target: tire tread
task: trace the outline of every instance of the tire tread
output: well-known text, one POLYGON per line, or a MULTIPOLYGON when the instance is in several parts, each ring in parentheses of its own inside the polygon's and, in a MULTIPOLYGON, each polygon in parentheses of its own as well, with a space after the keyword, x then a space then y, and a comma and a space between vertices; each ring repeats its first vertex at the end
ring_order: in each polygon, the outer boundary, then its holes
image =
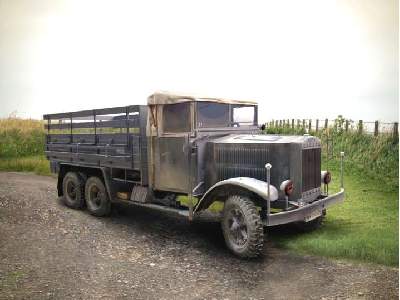
POLYGON ((249 223, 247 225, 248 231, 252 231, 248 235, 249 239, 247 240, 248 245, 244 251, 239 253, 234 252, 237 255, 244 258, 252 258, 260 256, 263 250, 264 244, 264 230, 262 221, 259 213, 255 205, 248 197, 240 195, 235 195, 228 198, 226 204, 224 205, 233 203, 238 206, 246 217, 249 223))
POLYGON ((85 183, 83 179, 78 173, 74 172, 67 172, 64 177, 63 180, 62 186, 63 190, 63 195, 62 199, 64 204, 68 207, 75 209, 82 209, 85 203, 85 183), (80 199, 77 200, 76 203, 69 203, 67 199, 66 198, 64 187, 65 185, 65 181, 68 177, 72 177, 75 182, 76 180, 79 189, 80 191, 80 199))

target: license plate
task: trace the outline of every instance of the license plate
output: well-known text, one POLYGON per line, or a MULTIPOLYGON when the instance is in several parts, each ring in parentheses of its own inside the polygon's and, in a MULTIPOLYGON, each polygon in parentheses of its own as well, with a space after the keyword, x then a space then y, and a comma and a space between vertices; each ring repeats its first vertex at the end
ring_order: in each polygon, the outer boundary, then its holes
POLYGON ((321 216, 322 214, 322 210, 318 209, 317 209, 313 211, 309 215, 304 218, 304 221, 307 222, 311 221, 321 216))

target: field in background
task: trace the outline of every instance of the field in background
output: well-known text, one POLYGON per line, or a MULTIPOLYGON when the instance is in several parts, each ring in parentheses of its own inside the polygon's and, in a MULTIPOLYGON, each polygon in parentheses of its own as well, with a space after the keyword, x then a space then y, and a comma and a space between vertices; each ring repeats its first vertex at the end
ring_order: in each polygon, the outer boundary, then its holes
MULTIPOLYGON (((340 151, 346 152, 345 166, 346 174, 345 178, 346 196, 346 202, 342 205, 330 209, 324 225, 321 229, 311 233, 303 234, 296 233, 289 230, 275 229, 270 231, 269 236, 278 245, 296 252, 300 252, 339 258, 345 258, 394 266, 398 264, 398 138, 390 134, 381 134, 377 136, 369 134, 360 134, 356 132, 346 132, 337 127, 333 127, 326 131, 319 131, 316 135, 320 137, 323 143, 323 169, 326 169, 327 159, 326 138, 333 140, 333 155, 328 165, 336 178, 333 182, 331 191, 338 189, 338 160, 340 151)), ((2 119, 0 123, 0 170, 17 171, 30 171, 44 175, 50 174, 49 165, 43 154, 44 144, 44 130, 42 121, 15 119, 2 119)), ((306 131, 301 128, 277 128, 269 127, 267 133, 292 134, 302 134, 306 131)))
POLYGON ((27 120, 15 118, 11 118, 7 119, 0 119, 0 170, 13 171, 30 171, 42 175, 49 175, 50 173, 48 161, 44 158, 44 137, 45 135, 42 121, 34 120, 27 120))

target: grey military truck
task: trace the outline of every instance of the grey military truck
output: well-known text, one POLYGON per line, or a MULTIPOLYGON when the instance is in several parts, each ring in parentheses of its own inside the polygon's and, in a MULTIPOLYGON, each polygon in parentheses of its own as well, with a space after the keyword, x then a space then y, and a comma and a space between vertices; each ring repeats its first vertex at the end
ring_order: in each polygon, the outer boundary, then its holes
POLYGON ((136 105, 43 115, 47 131, 45 150, 52 172, 58 173, 58 194, 67 206, 75 209, 86 208, 94 216, 105 216, 109 214, 113 203, 126 203, 176 213, 191 220, 207 209, 216 201, 224 203, 220 218, 222 230, 228 248, 239 257, 256 257, 262 253, 264 238, 264 227, 293 223, 305 229, 313 229, 320 225, 328 207, 344 199, 343 178, 343 166, 342 171, 341 190, 337 193, 328 195, 328 185, 332 179, 330 173, 321 169, 321 144, 318 138, 311 136, 284 136, 263 134, 258 127, 258 107, 256 102, 159 93, 149 96, 147 105, 136 105))

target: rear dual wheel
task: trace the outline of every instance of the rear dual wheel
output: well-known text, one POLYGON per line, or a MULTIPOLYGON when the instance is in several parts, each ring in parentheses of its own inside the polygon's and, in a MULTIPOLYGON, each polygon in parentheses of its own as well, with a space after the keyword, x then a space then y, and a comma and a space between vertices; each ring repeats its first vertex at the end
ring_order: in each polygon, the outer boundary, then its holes
POLYGON ((76 172, 68 172, 63 179, 63 201, 65 205, 71 208, 78 209, 82 208, 86 204, 87 209, 92 215, 99 216, 105 216, 109 214, 111 210, 111 203, 107 192, 103 182, 100 178, 93 176, 85 181, 85 177, 76 172))
POLYGON ((87 208, 89 212, 93 215, 98 216, 105 216, 110 214, 111 210, 111 203, 103 181, 97 177, 91 177, 86 181, 85 188, 85 196, 87 208))
POLYGON ((63 201, 65 205, 71 208, 78 209, 83 207, 85 202, 84 199, 84 192, 85 184, 83 178, 77 173, 73 172, 69 172, 64 176, 62 185, 63 189, 63 201))

